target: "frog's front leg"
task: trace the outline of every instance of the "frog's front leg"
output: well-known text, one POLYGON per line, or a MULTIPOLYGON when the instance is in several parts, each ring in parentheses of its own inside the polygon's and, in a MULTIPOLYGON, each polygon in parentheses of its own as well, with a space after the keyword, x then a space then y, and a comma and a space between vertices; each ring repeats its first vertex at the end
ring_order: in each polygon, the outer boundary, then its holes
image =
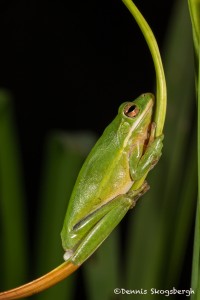
POLYGON ((156 164, 161 156, 162 152, 161 152, 163 145, 162 140, 163 142, 164 135, 154 138, 155 128, 155 123, 152 124, 152 129, 150 135, 149 142, 143 154, 139 160, 138 162, 137 152, 136 154, 135 150, 130 157, 129 163, 130 161, 130 173, 133 180, 136 181, 140 179, 146 175, 156 164))
POLYGON ((85 231, 85 234, 82 239, 79 243, 78 246, 74 252, 67 250, 64 256, 65 259, 70 261, 75 264, 78 265, 82 264, 101 244, 110 234, 114 228, 118 225, 129 209, 135 206, 136 202, 140 196, 144 194, 148 190, 148 186, 146 182, 136 191, 131 191, 126 194, 118 196, 104 205, 95 212, 94 212, 89 216, 84 219, 80 224, 80 230, 77 225, 74 233, 77 234, 77 231, 85 231), (69 253, 71 253, 71 257, 67 257, 69 253), (90 229, 88 227, 90 223, 90 229))

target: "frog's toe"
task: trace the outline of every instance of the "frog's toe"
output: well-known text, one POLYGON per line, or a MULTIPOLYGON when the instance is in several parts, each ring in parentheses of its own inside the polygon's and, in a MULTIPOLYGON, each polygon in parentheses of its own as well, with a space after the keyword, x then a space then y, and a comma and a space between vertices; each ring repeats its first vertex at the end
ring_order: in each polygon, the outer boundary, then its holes
POLYGON ((69 249, 67 250, 66 251, 63 256, 64 260, 67 261, 68 260, 73 256, 74 252, 73 250, 69 249))

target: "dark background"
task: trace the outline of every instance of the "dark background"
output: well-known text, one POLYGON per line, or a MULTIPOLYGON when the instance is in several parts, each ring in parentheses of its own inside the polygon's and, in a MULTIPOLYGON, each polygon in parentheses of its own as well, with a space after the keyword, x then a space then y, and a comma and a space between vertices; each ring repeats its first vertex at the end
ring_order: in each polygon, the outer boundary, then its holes
MULTIPOLYGON (((82 129, 91 129, 99 135, 115 115, 120 103, 134 98, 145 92, 153 91, 155 79, 153 63, 147 46, 137 25, 124 5, 120 0, 92 1, 50 1, 40 0, 28 1, 24 0, 16 1, 17 0, 0 1, 0 87, 6 88, 12 92, 14 105, 15 121, 19 135, 25 178, 25 182, 29 203, 37 199, 37 190, 46 134, 53 129, 75 130, 82 129)), ((144 15, 155 34, 162 53, 173 1, 137 0, 136 4, 144 15)))

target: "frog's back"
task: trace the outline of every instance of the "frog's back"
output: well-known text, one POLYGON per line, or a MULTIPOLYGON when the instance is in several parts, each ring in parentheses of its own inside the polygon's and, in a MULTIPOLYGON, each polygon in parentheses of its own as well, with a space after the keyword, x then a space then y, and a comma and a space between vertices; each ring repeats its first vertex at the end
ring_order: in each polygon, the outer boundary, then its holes
POLYGON ((68 226, 73 226, 83 218, 83 211, 86 216, 104 204, 118 195, 126 192, 132 184, 129 172, 128 155, 124 150, 119 139, 119 132, 121 124, 117 124, 117 119, 115 124, 114 120, 106 129, 101 137, 93 148, 82 167, 73 190, 68 209, 68 222, 73 221, 73 224, 68 226))

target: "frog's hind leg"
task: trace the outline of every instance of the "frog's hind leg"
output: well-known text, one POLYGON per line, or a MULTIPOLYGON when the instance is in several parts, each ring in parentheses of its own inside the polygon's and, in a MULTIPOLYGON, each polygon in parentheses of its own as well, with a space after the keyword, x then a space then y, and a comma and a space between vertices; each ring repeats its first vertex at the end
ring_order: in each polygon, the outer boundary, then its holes
POLYGON ((74 254, 71 258, 70 261, 76 265, 79 265, 83 263, 101 244, 110 234, 114 228, 115 228, 125 215, 130 208, 132 204, 132 200, 130 198, 126 197, 123 195, 116 197, 118 198, 118 202, 115 207, 102 217, 89 232, 84 238, 76 250, 74 254))
POLYGON ((91 229, 83 239, 76 250, 75 250, 74 254, 70 259, 71 262, 77 265, 79 265, 83 263, 101 244, 110 234, 114 228, 118 225, 128 211, 130 209, 135 206, 136 202, 140 196, 144 194, 148 190, 148 186, 146 182, 136 191, 131 191, 127 194, 119 196, 114 199, 115 205, 112 204, 112 209, 109 210, 91 229))

